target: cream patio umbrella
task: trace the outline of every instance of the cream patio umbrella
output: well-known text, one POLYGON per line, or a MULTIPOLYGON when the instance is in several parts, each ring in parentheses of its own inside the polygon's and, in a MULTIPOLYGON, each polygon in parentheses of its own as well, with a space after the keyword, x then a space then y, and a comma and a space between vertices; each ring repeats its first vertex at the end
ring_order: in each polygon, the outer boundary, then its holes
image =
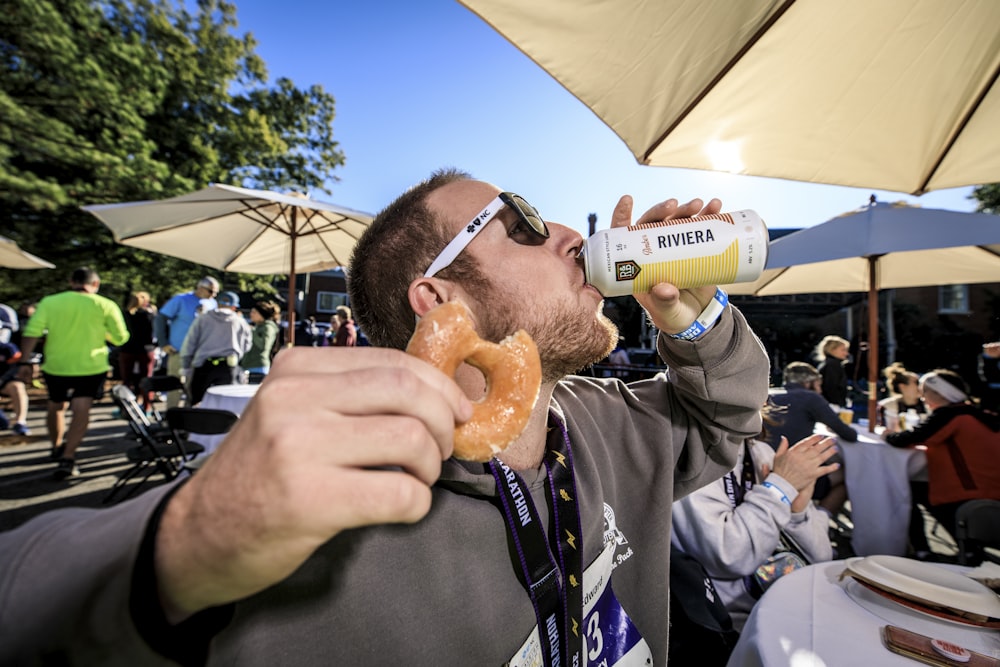
POLYGON ((288 274, 288 333, 290 342, 294 342, 296 274, 348 266, 350 255, 358 239, 374 218, 369 214, 301 196, 213 184, 202 190, 168 199, 82 207, 110 228, 116 241, 122 244, 176 257, 221 270, 257 274, 288 274))
POLYGON ((22 269, 55 268, 55 265, 43 259, 23 250, 12 240, 4 236, 0 236, 0 268, 22 269))
POLYGON ((1000 181, 1000 2, 992 0, 656 0, 460 0, 594 111, 626 144, 640 164, 701 169, 920 194, 932 190, 1000 181))
POLYGON ((924 286, 1000 282, 1000 216, 924 208, 873 201, 868 205, 815 226, 802 229, 782 237, 770 244, 765 270, 757 281, 722 286, 729 294, 745 294, 758 296, 839 292, 866 292, 868 296, 869 361, 868 365, 869 399, 868 409, 870 429, 875 427, 876 393, 870 390, 877 385, 879 368, 878 351, 878 293, 881 289, 924 286))

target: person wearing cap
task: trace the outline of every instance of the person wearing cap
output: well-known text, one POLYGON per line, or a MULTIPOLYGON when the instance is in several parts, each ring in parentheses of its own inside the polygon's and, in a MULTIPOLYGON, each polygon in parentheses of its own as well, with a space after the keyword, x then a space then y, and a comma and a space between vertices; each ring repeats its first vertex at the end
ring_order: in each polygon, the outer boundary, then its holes
MULTIPOLYGON (((154 333, 163 353, 167 355, 167 374, 178 377, 188 386, 191 375, 190 367, 182 365, 180 351, 189 329, 199 314, 215 310, 217 306, 215 297, 220 290, 219 282, 211 276, 204 276, 197 284, 193 291, 174 295, 161 307, 154 321, 154 333)), ((180 392, 175 391, 168 394, 167 407, 176 407, 180 401, 180 392)))
POLYGON ((925 444, 928 467, 928 479, 925 485, 915 482, 911 483, 914 501, 923 505, 951 535, 955 535, 957 509, 966 501, 977 499, 1000 499, 1000 426, 1000 415, 982 410, 971 396, 967 383, 955 372, 939 368, 921 376, 920 387, 924 401, 931 414, 911 430, 884 434, 885 441, 895 447, 911 447, 925 444))
POLYGON ((239 311, 240 303, 238 295, 227 291, 217 296, 217 308, 201 315, 196 318, 182 344, 180 355, 182 367, 193 369, 190 385, 190 397, 192 406, 199 403, 210 386, 237 383, 240 371, 239 360, 251 349, 253 341, 252 329, 239 311))

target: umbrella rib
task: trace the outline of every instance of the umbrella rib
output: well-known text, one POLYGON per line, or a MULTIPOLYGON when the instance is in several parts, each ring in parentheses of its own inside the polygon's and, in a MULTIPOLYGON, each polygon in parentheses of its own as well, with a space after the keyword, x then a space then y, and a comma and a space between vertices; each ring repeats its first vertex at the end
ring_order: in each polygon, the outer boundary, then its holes
POLYGON ((354 221, 353 219, 347 216, 341 215, 339 220, 330 220, 321 214, 329 212, 315 210, 306 220, 303 224, 308 225, 309 230, 298 233, 297 236, 314 235, 320 235, 332 228, 343 232, 355 240, 359 239, 361 235, 353 235, 349 231, 342 227, 342 223, 354 221), (324 224, 320 225, 314 224, 313 219, 318 216, 324 224))
MULTIPOLYGON (((142 232, 120 237, 120 241, 137 239, 189 226, 196 225, 217 220, 233 215, 243 215, 253 222, 262 224, 266 227, 276 228, 271 221, 262 215, 258 218, 248 215, 248 211, 259 212, 255 209, 267 206, 274 206, 274 202, 253 206, 242 200, 236 200, 247 206, 247 210, 235 211, 226 211, 222 213, 207 216, 171 225, 167 227, 148 230, 142 232)), ((182 202, 173 202, 171 206, 181 206, 188 204, 218 203, 218 200, 193 200, 182 202)))
POLYGON ((968 124, 1000 77, 1000 62, 998 62, 987 84, 983 86, 975 100, 954 130, 932 166, 918 188, 910 194, 917 195, 924 194, 931 180, 968 124))
POLYGON ((328 228, 332 228, 343 233, 357 242, 361 235, 356 236, 340 225, 341 222, 346 222, 352 220, 344 215, 342 220, 336 222, 323 219, 327 224, 321 227, 313 224, 313 218, 321 213, 318 211, 314 211, 314 215, 310 216, 305 223, 310 227, 310 231, 299 234, 299 236, 310 235, 316 236, 319 242, 339 266, 344 266, 347 264, 341 260, 321 233, 328 228))
POLYGON ((686 118, 728 73, 783 15, 791 6, 795 4, 796 0, 786 0, 780 8, 748 39, 734 56, 724 66, 707 85, 703 87, 697 96, 678 116, 657 139, 653 141, 643 156, 643 163, 648 165, 652 155, 666 139, 686 118))

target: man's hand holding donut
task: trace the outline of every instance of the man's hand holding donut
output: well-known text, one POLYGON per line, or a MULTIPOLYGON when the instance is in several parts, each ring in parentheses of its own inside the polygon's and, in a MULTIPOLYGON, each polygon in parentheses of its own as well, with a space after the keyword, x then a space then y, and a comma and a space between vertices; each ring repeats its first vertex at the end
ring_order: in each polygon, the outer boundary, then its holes
POLYGON ((155 561, 161 600, 170 620, 175 622, 205 608, 241 599, 286 578, 319 547, 340 531, 369 524, 418 521, 430 510, 431 486, 440 474, 441 462, 452 454, 454 426, 470 418, 473 407, 454 381, 419 359, 396 350, 376 348, 304 348, 289 348, 277 357, 271 373, 228 436, 207 462, 170 500, 158 531, 155 561))
MULTIPOLYGON (((655 326, 666 333, 672 334, 684 331, 695 321, 714 296, 716 286, 706 286, 681 290, 668 283, 659 283, 649 293, 633 295, 649 315, 655 326)), ((633 202, 631 196, 625 195, 618 202, 612 216, 611 227, 625 227, 635 224, 641 224, 676 218, 684 218, 719 213, 723 207, 720 199, 712 199, 706 206, 701 199, 695 199, 681 206, 676 199, 669 199, 655 205, 640 217, 635 223, 631 222, 633 202)))

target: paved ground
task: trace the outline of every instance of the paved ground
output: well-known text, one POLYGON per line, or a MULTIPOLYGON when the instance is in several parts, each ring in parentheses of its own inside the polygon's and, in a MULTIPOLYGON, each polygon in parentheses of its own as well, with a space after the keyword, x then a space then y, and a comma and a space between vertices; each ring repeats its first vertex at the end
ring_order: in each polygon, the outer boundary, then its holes
MULTIPOLYGON (((102 500, 117 479, 129 466, 124 452, 136 443, 127 437, 130 432, 126 422, 116 417, 115 407, 109 397, 94 405, 91 415, 90 429, 77 455, 81 476, 58 482, 51 478, 56 464, 49 460, 50 445, 46 437, 44 396, 33 390, 28 420, 31 436, 16 436, 7 431, 0 433, 0 531, 16 527, 36 515, 54 508, 71 506, 102 507, 102 500)), ((162 476, 156 474, 145 484, 147 489, 162 481, 162 476)))

